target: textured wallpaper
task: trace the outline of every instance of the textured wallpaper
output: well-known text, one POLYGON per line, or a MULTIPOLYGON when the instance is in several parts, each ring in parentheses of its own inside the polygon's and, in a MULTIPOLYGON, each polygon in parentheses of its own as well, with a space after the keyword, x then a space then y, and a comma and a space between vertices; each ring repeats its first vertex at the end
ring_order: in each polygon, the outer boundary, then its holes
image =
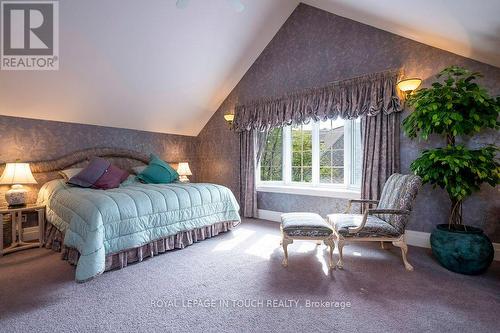
MULTIPOLYGON (((220 183, 229 186, 235 193, 239 193, 239 137, 228 130, 223 118, 224 113, 238 103, 243 103, 262 97, 275 96, 305 88, 324 85, 329 82, 393 68, 404 68, 407 77, 416 76, 424 78, 424 85, 429 85, 435 74, 445 67, 454 64, 482 72, 486 76, 482 81, 493 94, 500 94, 500 69, 435 48, 326 12, 304 4, 300 4, 208 123, 197 138, 199 164, 202 168, 199 173, 200 180, 220 183)), ((483 190, 466 201, 464 207, 465 221, 470 224, 481 226, 494 241, 500 242, 500 196, 497 189, 485 185, 483 190)), ((450 204, 445 192, 425 186, 419 195, 408 229, 429 232, 437 223, 446 223, 450 204)), ((280 211, 297 211, 338 212, 344 201, 336 199, 266 193, 258 193, 258 204, 260 209, 280 211)), ((420 151, 428 147, 442 144, 442 140, 434 138, 429 142, 410 141, 402 135, 401 140, 401 163, 403 172, 409 172, 409 165, 418 155, 420 151)), ((472 145, 483 143, 500 142, 500 135, 490 130, 475 139, 472 145)))
MULTIPOLYGON (((493 94, 500 94, 500 69, 462 57, 302 4, 297 8, 197 137, 182 136, 96 126, 75 124, 0 116, 0 162, 14 161, 17 157, 24 161, 54 158, 79 149, 100 146, 123 147, 148 153, 154 151, 169 161, 189 161, 194 175, 190 178, 196 181, 212 182, 228 186, 239 197, 239 137, 229 130, 222 115, 239 103, 243 103, 262 97, 275 96, 305 88, 323 85, 329 82, 393 68, 404 68, 407 76, 417 76, 424 79, 424 85, 428 85, 435 74, 448 65, 457 64, 486 74, 482 81, 493 94)), ((494 242, 500 242, 500 196, 497 189, 485 185, 483 190, 466 201, 464 205, 464 215, 467 223, 482 227, 494 242)), ((267 193, 258 193, 258 204, 260 209, 280 211, 315 211, 323 214, 341 212, 344 208, 346 201, 341 199, 267 193)), ((426 186, 418 196, 415 209, 408 229, 430 232, 435 224, 446 222, 450 203, 445 192, 426 186)), ((424 148, 442 144, 442 140, 434 137, 430 142, 410 141, 401 135, 401 163, 403 172, 408 172, 410 164, 424 148)), ((500 134, 489 130, 468 143, 474 145, 500 141, 500 134)))
MULTIPOLYGON (((97 126, 20 118, 14 117, 0 116, 0 163, 12 162, 18 159, 22 161, 36 161, 56 158, 81 149, 97 147, 112 147, 125 148, 142 152, 148 154, 152 152, 156 153, 164 159, 170 162, 188 161, 196 169, 196 162, 195 137, 165 134, 97 126)), ((0 204, 4 203, 4 191, 8 190, 9 186, 0 186, 0 204)), ((35 192, 31 191, 30 196, 31 201, 35 200, 35 192)), ((196 173, 190 178, 194 180, 196 173)))
POLYGON ((194 137, 149 132, 90 125, 38 120, 4 116, 0 116, 0 162, 12 161, 18 158, 24 161, 51 159, 81 149, 95 147, 115 147, 126 148, 146 153, 155 152, 165 159, 172 162, 184 160, 193 162, 195 158, 194 143, 194 137))

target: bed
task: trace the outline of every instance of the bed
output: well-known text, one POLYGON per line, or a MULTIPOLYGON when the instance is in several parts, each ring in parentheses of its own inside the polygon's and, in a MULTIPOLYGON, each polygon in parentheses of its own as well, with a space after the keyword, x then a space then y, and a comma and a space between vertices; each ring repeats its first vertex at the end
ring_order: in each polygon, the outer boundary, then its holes
POLYGON ((128 263, 138 261, 175 248, 182 248, 193 243, 230 230, 240 222, 239 206, 232 192, 226 187, 214 184, 199 183, 143 184, 131 177, 118 188, 105 191, 68 186, 63 179, 55 176, 58 170, 80 166, 92 157, 99 156, 107 159, 122 168, 132 171, 132 167, 147 163, 148 157, 133 151, 101 148, 77 152, 56 160, 30 164, 36 177, 46 180, 39 192, 37 201, 46 205, 47 228, 46 233, 46 246, 62 250, 64 258, 76 265, 76 282, 84 282, 97 276, 108 270, 125 267, 128 263))

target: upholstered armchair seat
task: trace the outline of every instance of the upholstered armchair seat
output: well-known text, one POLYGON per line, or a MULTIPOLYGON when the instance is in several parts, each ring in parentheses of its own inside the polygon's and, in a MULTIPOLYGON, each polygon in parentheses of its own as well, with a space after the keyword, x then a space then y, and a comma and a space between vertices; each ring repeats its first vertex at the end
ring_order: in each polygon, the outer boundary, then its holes
POLYGON ((390 242, 394 245, 401 248, 403 262, 407 270, 414 270, 406 258, 408 249, 405 237, 405 231, 415 198, 422 183, 418 176, 412 175, 393 174, 389 177, 384 186, 381 195, 380 200, 363 199, 359 200, 350 200, 345 214, 331 214, 327 216, 334 229, 335 241, 339 251, 339 259, 337 267, 343 268, 343 247, 346 242, 375 241, 380 241, 383 248, 385 242, 390 242), (365 206, 362 214, 354 214, 350 213, 352 203, 358 203, 365 206), (376 209, 366 207, 366 206, 376 205, 376 209))
POLYGON ((350 229, 357 228, 362 225, 363 218, 363 214, 331 214, 327 216, 333 224, 338 233, 344 237, 397 237, 401 235, 399 231, 390 224, 376 216, 368 215, 366 223, 361 230, 355 233, 350 232, 350 229))

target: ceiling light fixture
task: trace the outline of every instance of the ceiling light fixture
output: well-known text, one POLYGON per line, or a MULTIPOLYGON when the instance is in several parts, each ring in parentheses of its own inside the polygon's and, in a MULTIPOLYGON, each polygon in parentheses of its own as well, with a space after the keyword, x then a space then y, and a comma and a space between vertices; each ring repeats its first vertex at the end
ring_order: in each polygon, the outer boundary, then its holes
MULTIPOLYGON (((245 9, 245 5, 240 1, 242 0, 226 0, 229 1, 231 3, 235 11, 239 13, 243 12, 245 9)), ((177 0, 176 3, 176 7, 179 9, 183 9, 187 7, 189 3, 190 0, 177 0)))

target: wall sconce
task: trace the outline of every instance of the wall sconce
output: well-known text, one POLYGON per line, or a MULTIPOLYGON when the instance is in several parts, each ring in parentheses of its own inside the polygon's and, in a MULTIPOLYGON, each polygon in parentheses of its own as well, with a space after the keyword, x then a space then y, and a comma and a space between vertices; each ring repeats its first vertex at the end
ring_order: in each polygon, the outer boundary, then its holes
POLYGON ((410 78, 408 79, 404 79, 400 81, 397 83, 397 87, 404 93, 406 99, 407 98, 412 94, 411 93, 419 87, 422 81, 420 78, 410 78))
POLYGON ((231 129, 233 128, 233 124, 235 116, 234 113, 230 113, 224 114, 224 118, 227 123, 228 123, 229 129, 231 129))

